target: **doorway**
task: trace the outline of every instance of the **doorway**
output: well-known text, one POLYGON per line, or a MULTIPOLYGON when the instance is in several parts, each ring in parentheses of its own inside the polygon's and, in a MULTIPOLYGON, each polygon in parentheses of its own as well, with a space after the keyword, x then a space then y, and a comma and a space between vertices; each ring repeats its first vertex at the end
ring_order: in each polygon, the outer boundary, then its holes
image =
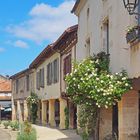
POLYGON ((60 103, 58 99, 56 99, 55 102, 55 118, 56 126, 59 127, 60 121, 60 103))
POLYGON ((115 106, 114 104, 112 111, 113 111, 112 116, 113 114, 112 119, 112 133, 113 137, 117 137, 118 139, 118 132, 119 134, 118 129, 118 104, 117 102, 115 106))

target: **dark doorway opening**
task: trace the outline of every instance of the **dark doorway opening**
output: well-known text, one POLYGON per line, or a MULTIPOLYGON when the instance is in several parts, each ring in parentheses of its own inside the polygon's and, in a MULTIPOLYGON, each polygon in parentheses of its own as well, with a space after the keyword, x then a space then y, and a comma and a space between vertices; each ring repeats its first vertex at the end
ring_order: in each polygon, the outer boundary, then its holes
POLYGON ((56 126, 58 127, 60 123, 60 103, 58 99, 56 100, 55 101, 55 118, 56 126))
POLYGON ((49 101, 47 101, 46 104, 46 122, 48 125, 49 121, 49 101))
POLYGON ((118 139, 118 132, 119 134, 118 129, 118 103, 115 103, 117 104, 113 106, 113 110, 111 111, 113 111, 112 116, 113 114, 112 119, 112 131, 113 137, 117 137, 118 139))

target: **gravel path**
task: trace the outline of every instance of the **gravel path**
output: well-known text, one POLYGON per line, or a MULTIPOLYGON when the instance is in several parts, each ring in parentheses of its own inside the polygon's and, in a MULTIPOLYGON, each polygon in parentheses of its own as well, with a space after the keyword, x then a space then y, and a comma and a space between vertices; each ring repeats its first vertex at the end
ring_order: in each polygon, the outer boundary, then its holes
POLYGON ((0 128, 0 140, 11 140, 11 138, 10 134, 9 134, 5 131, 0 128))
POLYGON ((46 127, 34 125, 32 126, 35 127, 37 132, 38 138, 37 140, 81 140, 81 137, 76 134, 75 130, 61 130, 53 128, 46 127))

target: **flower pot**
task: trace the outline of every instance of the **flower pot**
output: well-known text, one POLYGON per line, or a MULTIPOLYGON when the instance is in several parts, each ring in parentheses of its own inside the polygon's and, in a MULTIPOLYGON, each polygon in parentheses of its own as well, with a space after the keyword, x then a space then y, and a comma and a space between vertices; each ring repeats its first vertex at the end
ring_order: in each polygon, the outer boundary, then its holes
POLYGON ((134 29, 126 34, 126 37, 127 43, 131 43, 135 41, 136 39, 140 38, 140 28, 134 28, 134 29))

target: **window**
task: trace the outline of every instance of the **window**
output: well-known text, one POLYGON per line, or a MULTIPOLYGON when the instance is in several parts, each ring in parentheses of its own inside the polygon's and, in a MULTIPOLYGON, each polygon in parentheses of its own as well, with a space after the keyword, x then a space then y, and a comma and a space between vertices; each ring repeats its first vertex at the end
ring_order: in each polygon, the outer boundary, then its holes
POLYGON ((90 39, 89 37, 86 41, 86 57, 89 57, 90 55, 90 39))
POLYGON ((51 85, 52 83, 52 63, 49 63, 47 66, 47 85, 51 85))
POLYGON ((53 83, 57 83, 59 80, 59 59, 55 59, 53 62, 48 64, 47 67, 47 85, 51 85, 53 83))
POLYGON ((18 93, 19 84, 19 80, 17 78, 16 83, 16 93, 18 93))
POLYGON ((36 75, 36 87, 39 91, 40 87, 40 80, 39 75, 40 77, 40 72, 37 72, 36 75))
POLYGON ((56 83, 58 82, 59 78, 59 59, 55 59, 57 60, 54 60, 53 65, 53 82, 56 83))
POLYGON ((42 87, 43 89, 44 85, 44 69, 43 67, 40 71, 40 87, 42 87))
POLYGON ((87 12, 87 20, 89 20, 90 9, 88 7, 87 12))
POLYGON ((28 92, 30 87, 29 86, 29 75, 27 75, 26 78, 26 89, 28 92))
POLYGON ((71 73, 71 54, 69 54, 64 60, 64 75, 65 75, 69 73, 71 73))
POLYGON ((108 55, 109 53, 109 21, 107 20, 103 25, 103 44, 104 50, 108 55))

